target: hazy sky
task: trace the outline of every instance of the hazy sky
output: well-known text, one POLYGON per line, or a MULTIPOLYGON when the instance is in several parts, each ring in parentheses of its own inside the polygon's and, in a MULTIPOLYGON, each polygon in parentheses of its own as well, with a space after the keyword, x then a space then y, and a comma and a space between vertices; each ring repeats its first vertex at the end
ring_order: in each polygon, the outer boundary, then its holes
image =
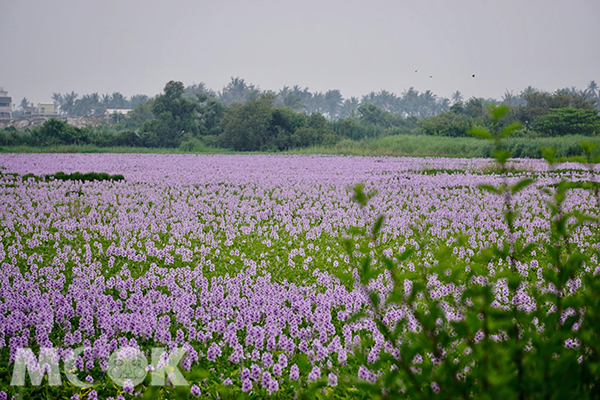
POLYGON ((600 0, 376 0, 362 1, 296 0, 211 1, 119 0, 0 0, 0 83, 18 104, 24 96, 36 103, 50 100, 53 92, 108 93, 119 91, 128 97, 136 93, 158 95, 168 80, 179 80, 187 84, 205 82, 208 87, 219 90, 233 77, 239 76, 263 89, 277 90, 283 86, 296 84, 314 91, 340 89, 345 98, 383 89, 399 94, 411 86, 420 91, 429 89, 440 96, 448 96, 458 88, 465 96, 500 97, 507 89, 518 93, 528 85, 547 90, 575 86, 584 89, 590 80, 600 81, 600 0))

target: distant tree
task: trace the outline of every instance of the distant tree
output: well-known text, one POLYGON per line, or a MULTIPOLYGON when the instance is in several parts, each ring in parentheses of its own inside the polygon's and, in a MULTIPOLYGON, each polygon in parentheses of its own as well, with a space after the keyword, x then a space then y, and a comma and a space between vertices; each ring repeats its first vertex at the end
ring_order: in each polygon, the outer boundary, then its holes
POLYGON ((249 101, 257 98, 260 94, 260 89, 251 84, 247 84, 244 79, 238 77, 234 78, 232 76, 230 83, 226 86, 223 89, 217 96, 220 102, 226 105, 230 105, 234 103, 244 104, 249 101))
POLYGON ((142 132, 154 133, 157 138, 157 145, 161 147, 177 147, 186 133, 193 135, 198 134, 198 128, 196 121, 199 108, 199 104, 195 101, 182 97, 185 90, 183 82, 171 81, 165 85, 164 94, 158 96, 152 103, 152 113, 156 117, 143 123, 142 132))
POLYGON ((342 105, 342 107, 340 113, 340 117, 343 118, 355 118, 357 115, 358 107, 360 106, 360 102, 358 98, 354 97, 349 98, 351 99, 346 99, 342 105))
POLYGON ((213 98, 204 97, 200 96, 198 100, 202 100, 198 112, 198 119, 199 135, 220 135, 222 132, 221 122, 228 108, 213 98))
POLYGON ((183 94, 183 97, 191 99, 197 99, 200 94, 205 96, 208 98, 215 98, 216 96, 215 92, 211 90, 207 87, 205 83, 202 82, 198 84, 193 84, 186 87, 183 94))
POLYGON ((367 124, 377 125, 386 128, 392 127, 392 115, 387 111, 373 104, 367 103, 361 105, 358 109, 360 116, 361 121, 367 124))
POLYGON ((100 100, 105 109, 110 108, 112 107, 110 107, 112 100, 112 99, 111 95, 107 93, 102 95, 100 100))
POLYGON ((141 94, 137 94, 130 97, 130 105, 132 109, 134 109, 139 105, 145 103, 149 100, 149 96, 141 94))
POLYGON ((78 97, 78 94, 77 94, 73 91, 69 93, 65 93, 62 97, 63 102, 61 105, 61 110, 68 115, 69 115, 74 111, 75 103, 78 97))
POLYGON ((419 92, 412 87, 408 88, 410 89, 404 91, 400 99, 401 109, 406 115, 411 116, 420 117, 420 113, 421 99, 419 92))
POLYGON ((29 100, 25 97, 21 100, 20 105, 21 109, 24 110, 28 107, 29 107, 29 100))
POLYGON ((88 138, 84 131, 80 129, 67 124, 67 122, 53 118, 47 121, 41 126, 34 129, 32 133, 38 145, 50 145, 77 144, 88 143, 88 138))
POLYGON ((420 119, 417 124, 419 130, 426 135, 439 136, 460 137, 467 136, 467 132, 472 126, 471 119, 465 115, 453 113, 454 112, 444 112, 444 113, 426 118, 420 119))
POLYGON ((525 89, 521 94, 521 97, 524 101, 523 105, 514 108, 514 114, 516 119, 522 123, 529 129, 534 129, 537 119, 545 115, 552 109, 557 109, 571 107, 586 110, 593 110, 597 111, 597 99, 589 98, 581 91, 574 91, 569 88, 564 89, 560 89, 552 93, 541 91, 525 89))
POLYGON ((553 109, 549 110, 546 114, 538 118, 533 126, 535 131, 546 136, 578 135, 596 135, 600 134, 600 117, 597 111, 572 107, 564 107, 566 108, 553 109))
POLYGON ((295 111, 300 111, 305 108, 301 97, 293 93, 287 93, 283 99, 282 104, 285 108, 286 107, 290 108, 295 111))
MULTIPOLYGON (((146 121, 149 121, 153 119, 154 115, 152 111, 153 100, 148 100, 148 101, 139 103, 128 113, 126 118, 124 119, 122 123, 125 128, 130 130, 135 129, 140 129, 146 121)), ((132 99, 135 97, 133 95, 132 99)))
POLYGON ((114 92, 111 96, 110 103, 108 104, 111 106, 107 108, 118 109, 126 109, 130 108, 130 104, 126 97, 122 94, 119 92, 114 92))
POLYGON ((334 89, 336 90, 330 90, 326 92, 324 96, 325 108, 330 120, 333 120, 337 118, 340 108, 343 102, 343 98, 340 90, 334 89))
POLYGON ((450 104, 450 99, 446 98, 439 98, 437 102, 436 115, 449 110, 451 105, 450 104))
POLYGON ((458 103, 462 103, 463 99, 463 97, 460 91, 457 90, 452 94, 451 99, 453 103, 453 105, 458 103))
POLYGON ((418 116, 421 118, 432 116, 437 114, 437 96, 429 90, 427 90, 419 96, 419 101, 418 116))
POLYGON ((52 95, 53 104, 58 111, 60 109, 61 114, 62 113, 62 109, 60 108, 62 104, 63 102, 63 98, 61 94, 59 93, 54 92, 52 95))
POLYGON ((244 104, 237 102, 228 108, 223 117, 222 122, 223 132, 220 137, 220 142, 223 147, 232 149, 238 151, 257 151, 265 148, 267 141, 267 135, 272 117, 271 110, 274 100, 273 96, 262 96, 257 99, 251 100, 244 104))
POLYGON ((294 85, 291 89, 289 94, 297 97, 301 99, 302 109, 307 112, 308 112, 308 105, 312 97, 312 95, 307 87, 303 89, 298 86, 299 85, 294 85))
POLYGON ((312 93, 310 97, 308 97, 306 105, 307 105, 307 114, 317 113, 322 114, 326 112, 326 108, 325 95, 321 92, 312 93))
POLYGON ((596 96, 598 91, 598 86, 594 79, 588 83, 587 89, 592 95, 596 96))

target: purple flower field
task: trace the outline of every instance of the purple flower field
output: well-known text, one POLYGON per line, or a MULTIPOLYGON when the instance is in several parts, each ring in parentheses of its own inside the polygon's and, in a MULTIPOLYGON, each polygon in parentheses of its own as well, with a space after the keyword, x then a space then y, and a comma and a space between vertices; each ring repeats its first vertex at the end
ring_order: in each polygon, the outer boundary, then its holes
MULTIPOLYGON (((498 184, 502 180, 489 160, 471 159, 243 155, 0 154, 0 372, 0 395, 17 393, 9 379, 18 348, 55 347, 60 357, 67 359, 72 348, 87 347, 73 362, 80 380, 90 382, 89 389, 63 385, 61 394, 83 398, 132 398, 146 386, 116 388, 106 377, 109 355, 120 347, 134 347, 146 352, 150 347, 181 348, 187 351, 179 366, 191 386, 186 393, 191 396, 213 395, 223 385, 234 392, 286 398, 313 381, 322 380, 333 390, 345 375, 372 382, 381 372, 369 368, 369 362, 395 350, 368 319, 345 323, 353 313, 368 309, 368 300, 362 290, 344 287, 336 273, 357 274, 341 242, 351 226, 367 226, 377 215, 387 215, 381 240, 386 257, 395 258, 410 246, 416 252, 403 263, 407 269, 424 268, 433 262, 428 248, 419 247, 423 239, 453 247, 456 235, 468 235, 467 243, 455 246, 452 253, 467 266, 470 258, 501 240, 506 234, 502 199, 478 188, 479 183, 498 184), (19 176, 61 172, 123 174, 125 182, 23 181, 19 176), (351 188, 362 181, 368 190, 378 190, 366 210, 351 201, 351 188), (358 348, 367 351, 369 360, 364 364, 356 355, 358 348), (367 331, 373 341, 366 350, 360 339, 367 331)), ((548 172, 546 163, 535 160, 514 160, 509 182, 531 176, 536 182, 513 198, 522 211, 516 222, 516 237, 527 243, 547 242, 549 226, 544 189, 566 176, 575 181, 590 181, 590 173, 577 164, 561 164, 559 172, 548 172)), ((572 245, 586 253, 598 248, 598 232, 584 224, 572 239, 572 245)), ((564 208, 586 212, 598 205, 588 190, 572 190, 564 208)), ((542 255, 518 264, 519 272, 533 284, 541 280, 542 255)), ((427 287, 439 297, 452 297, 459 288, 442 284, 432 275, 427 287)), ((383 297, 390 293, 390 276, 382 272, 369 286, 383 297)), ((388 322, 412 318, 409 310, 390 307, 384 316, 388 322)), ((501 281, 495 289, 499 308, 506 302, 501 281)), ((503 269, 502 263, 490 265, 488 278, 503 269)), ((519 306, 536 308, 524 293, 519 306)), ((585 272, 597 269, 599 261, 594 256, 585 272)), ((574 279, 569 286, 575 292, 581 283, 574 279)), ((446 312, 460 318, 458 311, 448 308, 446 312)))

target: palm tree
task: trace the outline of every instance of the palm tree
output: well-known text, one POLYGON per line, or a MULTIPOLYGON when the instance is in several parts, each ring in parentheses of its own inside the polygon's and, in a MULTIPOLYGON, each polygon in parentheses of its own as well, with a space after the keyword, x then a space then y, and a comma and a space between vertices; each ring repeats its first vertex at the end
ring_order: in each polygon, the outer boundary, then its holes
POLYGON ((504 104, 510 107, 511 106, 513 106, 515 102, 515 97, 511 91, 506 90, 502 97, 502 104, 504 104))
POLYGON ((29 100, 25 97, 21 100, 20 105, 20 106, 24 111, 26 107, 29 107, 29 100))
POLYGON ((135 108, 137 105, 142 104, 148 101, 149 99, 147 95, 137 94, 130 97, 131 108, 135 108))
POLYGON ((528 96, 538 91, 537 90, 531 86, 527 86, 523 91, 521 95, 521 97, 528 96))
MULTIPOLYGON (((52 95, 52 99, 56 110, 57 109, 58 110, 61 106, 63 102, 63 96, 59 93, 54 92, 52 95)), ((62 113, 62 108, 61 111, 62 113)))
POLYGON ((124 96, 119 92, 114 92, 111 97, 111 104, 110 102, 111 107, 110 108, 120 109, 124 109, 129 108, 129 103, 125 96, 124 96))
POLYGON ((420 108, 419 113, 420 117, 427 117, 431 116, 435 114, 437 100, 437 96, 428 90, 420 95, 420 108))
POLYGON ((376 105, 385 110, 389 112, 394 112, 397 108, 397 98, 395 94, 382 89, 376 96, 376 105))
POLYGON ((323 114, 325 110, 325 95, 321 92, 312 93, 307 105, 307 112, 310 114, 315 113, 319 113, 323 114))
POLYGON ((339 110, 343 102, 343 97, 339 89, 331 90, 326 92, 324 97, 325 105, 326 110, 330 120, 334 120, 338 116, 339 110))
POLYGON ((412 87, 408 88, 410 89, 404 91, 402 95, 401 102, 401 106, 404 112, 409 116, 418 116, 418 111, 420 107, 420 96, 419 92, 412 87))
POLYGON ((232 77, 230 82, 218 95, 219 101, 225 105, 229 105, 233 103, 238 103, 243 104, 258 97, 260 94, 260 89, 251 84, 246 84, 245 80, 238 77, 234 78, 232 77))
POLYGON ((283 99, 281 104, 285 107, 288 107, 295 111, 299 111, 305 107, 300 97, 292 93, 287 93, 283 99))
POLYGON ((73 111, 75 104, 75 102, 78 96, 73 90, 71 93, 66 93, 66 94, 62 96, 63 102, 63 104, 61 104, 61 110, 65 112, 68 116, 73 111))
POLYGON ((597 83, 593 80, 589 82, 587 89, 591 94, 595 96, 597 95, 598 87, 597 83))
POLYGON ((343 118, 355 118, 356 116, 356 112, 360 104, 360 103, 359 99, 355 97, 351 97, 350 99, 346 99, 342 105, 342 107, 340 113, 340 117, 343 118))
POLYGON ((453 104, 461 103, 463 100, 463 96, 460 91, 456 90, 451 96, 451 97, 453 104))
POLYGON ((110 108, 111 108, 110 105, 112 100, 110 94, 104 94, 101 96, 101 100, 100 100, 105 109, 110 108))
POLYGON ((439 98, 437 104, 436 110, 436 114, 440 114, 440 113, 448 111, 450 108, 450 99, 443 97, 445 98, 439 98))

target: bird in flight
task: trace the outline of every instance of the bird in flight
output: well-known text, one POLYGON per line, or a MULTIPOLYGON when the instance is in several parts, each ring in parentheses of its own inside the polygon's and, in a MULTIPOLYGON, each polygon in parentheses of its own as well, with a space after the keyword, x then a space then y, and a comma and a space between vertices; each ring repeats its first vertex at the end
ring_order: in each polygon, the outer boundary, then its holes
POLYGON ((475 75, 475 74, 473 74, 472 76, 474 79, 475 75))

